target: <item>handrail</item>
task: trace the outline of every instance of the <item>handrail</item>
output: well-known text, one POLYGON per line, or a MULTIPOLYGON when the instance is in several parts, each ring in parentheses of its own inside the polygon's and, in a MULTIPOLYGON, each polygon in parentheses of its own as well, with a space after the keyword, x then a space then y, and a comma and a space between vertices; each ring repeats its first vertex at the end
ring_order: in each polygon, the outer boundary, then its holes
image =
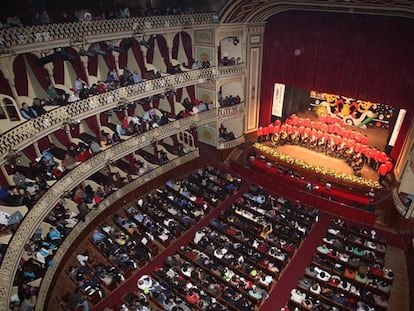
POLYGON ((100 202, 99 207, 90 211, 85 222, 80 222, 77 224, 59 247, 53 258, 54 266, 48 268, 43 278, 42 279, 36 304, 36 310, 45 310, 45 304, 49 289, 61 261, 71 245, 75 242, 78 237, 85 228, 96 219, 103 210, 144 184, 174 169, 179 166, 199 157, 199 150, 195 148, 195 150, 183 156, 177 158, 159 167, 136 179, 127 184, 100 202))
POLYGON ((218 143, 217 149, 222 150, 233 148, 245 142, 245 138, 243 134, 242 136, 239 137, 229 141, 221 142, 218 143))
POLYGON ((0 54, 17 54, 34 50, 44 49, 56 47, 63 47, 77 44, 81 44, 102 41, 102 36, 106 35, 105 40, 118 39, 125 37, 125 33, 130 33, 129 37, 133 37, 136 34, 162 29, 166 32, 171 31, 176 31, 180 28, 191 27, 202 25, 212 24, 212 13, 198 13, 192 14, 123 18, 117 19, 71 22, 69 23, 56 23, 40 25, 2 28, 0 31, 0 54), (120 36, 115 34, 124 34, 120 36))
POLYGON ((0 274, 2 277, 0 280, 0 309, 8 304, 15 273, 16 273, 19 261, 16 259, 21 257, 24 250, 23 248, 35 231, 41 222, 64 194, 76 187, 79 183, 98 171, 106 165, 150 144, 154 141, 168 137, 195 126, 210 123, 220 118, 220 111, 227 114, 228 110, 237 112, 241 109, 240 105, 206 111, 172 122, 139 135, 130 138, 123 142, 105 150, 80 164, 59 180, 40 198, 32 209, 27 214, 10 241, 2 262, 0 268, 0 274))
POLYGON ((6 155, 13 150, 21 150, 33 143, 33 141, 45 136, 60 128, 71 119, 80 120, 116 107, 120 101, 133 101, 165 92, 170 87, 180 88, 195 84, 204 83, 208 80, 212 79, 216 79, 220 76, 234 75, 243 73, 244 69, 244 64, 237 65, 218 68, 214 67, 190 71, 174 75, 170 75, 160 78, 146 81, 87 98, 50 111, 34 119, 25 122, 11 129, 0 136, 0 164, 4 163, 6 155))

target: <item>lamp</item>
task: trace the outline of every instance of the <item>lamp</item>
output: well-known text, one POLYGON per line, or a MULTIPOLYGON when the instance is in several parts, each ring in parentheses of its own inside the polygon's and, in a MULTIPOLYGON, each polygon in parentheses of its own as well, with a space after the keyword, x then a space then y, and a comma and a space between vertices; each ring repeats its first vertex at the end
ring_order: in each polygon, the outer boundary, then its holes
POLYGON ((79 51, 79 55, 84 56, 92 57, 95 56, 95 53, 91 51, 82 49, 79 51))
POLYGON ((238 45, 240 41, 238 37, 234 37, 233 40, 233 45, 236 46, 238 45))
POLYGON ((140 43, 141 46, 143 46, 148 49, 148 50, 152 48, 150 44, 146 41, 143 39, 141 39, 139 43, 140 43))

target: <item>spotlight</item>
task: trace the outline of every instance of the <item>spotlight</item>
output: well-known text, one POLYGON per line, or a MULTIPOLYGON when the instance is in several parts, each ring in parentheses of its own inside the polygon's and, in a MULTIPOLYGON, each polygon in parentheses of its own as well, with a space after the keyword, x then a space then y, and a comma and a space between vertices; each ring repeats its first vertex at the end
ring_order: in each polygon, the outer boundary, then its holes
POLYGON ((234 37, 233 40, 233 45, 236 46, 238 45, 240 41, 238 37, 234 37))

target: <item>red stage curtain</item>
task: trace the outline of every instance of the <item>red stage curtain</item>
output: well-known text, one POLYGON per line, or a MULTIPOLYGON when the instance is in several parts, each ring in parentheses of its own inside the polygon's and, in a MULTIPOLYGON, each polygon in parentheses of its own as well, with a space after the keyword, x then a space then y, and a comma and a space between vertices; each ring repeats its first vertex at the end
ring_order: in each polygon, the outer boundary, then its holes
MULTIPOLYGON (((266 125, 270 122, 273 91, 273 83, 278 82, 291 86, 307 90, 315 90, 388 104, 397 108, 408 108, 414 85, 413 75, 414 71, 414 41, 406 39, 413 37, 414 21, 392 17, 357 15, 333 13, 289 11, 275 15, 268 20, 265 31, 264 40, 261 96, 260 125, 266 125)), ((404 140, 406 133, 404 125, 392 153, 400 153, 400 140, 404 140)), ((413 119, 413 111, 408 111, 406 118, 413 119)))
POLYGON ((190 35, 186 32, 182 31, 180 34, 181 34, 181 38, 186 56, 187 56, 187 64, 190 68, 192 66, 194 62, 192 44, 192 39, 190 35))
POLYGON ((23 54, 19 54, 16 58, 13 65, 13 70, 15 74, 15 87, 17 92, 19 96, 27 96, 28 94, 28 78, 26 72, 26 67, 23 54))

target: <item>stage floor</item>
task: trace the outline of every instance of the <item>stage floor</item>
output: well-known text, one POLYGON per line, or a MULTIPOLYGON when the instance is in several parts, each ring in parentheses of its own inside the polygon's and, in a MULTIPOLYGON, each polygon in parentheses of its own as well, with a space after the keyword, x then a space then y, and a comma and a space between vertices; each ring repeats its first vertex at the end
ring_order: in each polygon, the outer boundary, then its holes
MULTIPOLYGON (((281 153, 303 161, 309 164, 316 166, 320 166, 337 171, 339 173, 345 173, 349 175, 353 175, 353 170, 344 160, 331 157, 319 152, 313 151, 301 146, 295 145, 284 145, 274 147, 276 151, 281 153)), ((378 180, 378 175, 376 171, 371 168, 364 166, 361 171, 362 176, 360 177, 371 180, 376 181, 378 180)))

